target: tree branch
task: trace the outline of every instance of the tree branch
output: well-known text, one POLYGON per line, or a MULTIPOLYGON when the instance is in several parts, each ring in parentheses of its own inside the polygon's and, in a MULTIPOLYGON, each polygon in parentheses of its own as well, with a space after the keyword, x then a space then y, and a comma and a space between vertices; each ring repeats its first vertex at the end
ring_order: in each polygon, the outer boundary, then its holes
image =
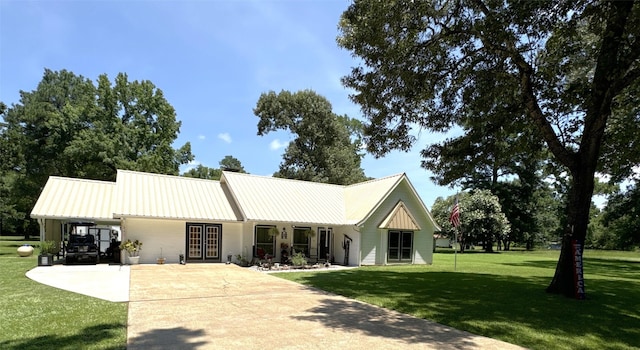
MULTIPOLYGON (((532 79, 534 71, 532 67, 517 50, 515 46, 515 38, 511 38, 511 42, 501 43, 493 43, 488 41, 486 37, 479 35, 480 39, 485 47, 507 59, 511 59, 518 69, 522 94, 524 101, 525 107, 529 116, 538 127, 546 142, 551 151, 561 163, 570 169, 574 169, 577 165, 577 158, 575 153, 567 149, 561 142, 550 124, 541 109, 534 91, 532 79), (506 46, 499 46, 503 44, 506 46)), ((494 15, 481 0, 473 0, 486 17, 492 19, 494 15)), ((506 30, 502 28, 506 35, 506 30)))

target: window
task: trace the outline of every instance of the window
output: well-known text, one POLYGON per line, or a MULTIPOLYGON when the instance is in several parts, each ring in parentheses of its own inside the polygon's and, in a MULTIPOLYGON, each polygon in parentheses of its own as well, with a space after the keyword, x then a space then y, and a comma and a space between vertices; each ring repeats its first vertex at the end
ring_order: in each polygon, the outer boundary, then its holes
POLYGON ((413 231, 389 231, 388 234, 389 239, 388 250, 388 261, 401 262, 412 262, 412 255, 413 231))
POLYGON ((275 256, 275 236, 271 236, 270 230, 275 226, 256 226, 256 256, 267 255, 275 256))
POLYGON ((301 252, 307 257, 309 257, 309 249, 310 241, 309 236, 307 231, 311 231, 311 228, 306 228, 302 227, 300 228, 294 228, 293 235, 293 248, 296 253, 301 252))

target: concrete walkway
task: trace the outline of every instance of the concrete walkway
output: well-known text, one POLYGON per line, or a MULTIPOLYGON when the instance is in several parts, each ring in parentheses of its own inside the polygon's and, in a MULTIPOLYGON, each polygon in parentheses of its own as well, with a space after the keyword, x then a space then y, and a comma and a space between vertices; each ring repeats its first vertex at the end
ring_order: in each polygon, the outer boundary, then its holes
POLYGON ((511 344, 461 331, 435 323, 320 291, 269 275, 231 265, 217 264, 189 264, 185 265, 140 265, 131 267, 128 325, 128 349, 340 349, 522 349, 511 344))
POLYGON ((115 265, 100 264, 96 265, 65 265, 43 266, 37 267, 27 272, 26 276, 34 281, 60 289, 66 290, 81 294, 114 302, 125 302, 129 301, 130 266, 124 265, 115 265))

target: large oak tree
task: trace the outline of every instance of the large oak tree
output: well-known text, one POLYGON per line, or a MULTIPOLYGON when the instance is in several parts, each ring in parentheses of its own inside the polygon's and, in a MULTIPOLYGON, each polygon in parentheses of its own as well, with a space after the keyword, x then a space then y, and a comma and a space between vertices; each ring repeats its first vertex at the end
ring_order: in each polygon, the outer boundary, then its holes
MULTIPOLYGON (((526 131, 535 128, 539 138, 545 142, 555 161, 563 166, 571 177, 562 249, 554 277, 546 291, 573 296, 576 288, 572 256, 572 240, 583 241, 586 235, 596 170, 610 172, 619 178, 629 175, 633 166, 640 162, 637 137, 640 127, 636 92, 640 84, 640 3, 627 1, 486 1, 481 0, 423 1, 355 1, 342 15, 338 43, 362 62, 342 82, 354 91, 353 100, 360 105, 366 118, 365 133, 369 151, 380 157, 393 149, 408 150, 416 140, 412 129, 416 127, 444 132, 482 110, 474 101, 485 100, 491 105, 517 106, 507 126, 526 131), (626 144, 631 151, 613 151, 626 144), (487 81, 495 81, 495 87, 487 88, 487 81)), ((490 124, 493 114, 488 113, 482 116, 490 124)))
MULTIPOLYGON (((178 149, 173 149, 173 143, 177 137, 181 123, 177 121, 174 109, 165 98, 161 90, 149 81, 129 81, 125 73, 118 74, 112 84, 106 75, 99 75, 96 84, 84 77, 65 70, 57 71, 46 69, 42 79, 34 91, 20 91, 20 101, 7 109, 1 131, 2 143, 12 147, 2 150, 2 178, 10 180, 9 199, 14 208, 23 217, 31 211, 40 192, 50 175, 114 181, 117 168, 177 175, 181 164, 185 164, 193 158, 189 142, 178 149)), ((33 222, 25 221, 25 225, 30 224, 35 229, 33 222)))
POLYGON ((348 185, 366 180, 361 164, 360 144, 361 123, 357 120, 335 114, 329 101, 324 97, 311 90, 304 90, 292 93, 288 91, 262 93, 253 112, 259 118, 258 127, 258 135, 265 135, 271 131, 284 130, 295 134, 295 139, 289 143, 283 156, 283 161, 274 176, 279 177, 327 183, 348 185))

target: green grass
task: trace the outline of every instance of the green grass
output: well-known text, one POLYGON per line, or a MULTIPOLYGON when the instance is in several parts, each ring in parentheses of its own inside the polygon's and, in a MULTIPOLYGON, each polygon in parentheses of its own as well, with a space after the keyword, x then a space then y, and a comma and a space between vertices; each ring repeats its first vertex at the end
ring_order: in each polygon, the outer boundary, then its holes
POLYGON ((585 275, 587 300, 579 301, 543 292, 553 276, 559 251, 525 251, 488 254, 468 253, 457 255, 457 272, 453 271, 454 255, 449 253, 434 253, 434 264, 430 266, 382 266, 332 272, 282 273, 276 276, 377 305, 488 337, 499 339, 533 349, 630 349, 640 347, 640 253, 585 251, 585 275))
POLYGON ((36 241, 24 241, 17 237, 0 237, 0 349, 126 349, 127 304, 109 302, 61 290, 40 284, 25 277, 25 273, 37 265, 37 248, 34 256, 23 258, 17 256, 16 249, 23 244, 37 245, 36 241))

